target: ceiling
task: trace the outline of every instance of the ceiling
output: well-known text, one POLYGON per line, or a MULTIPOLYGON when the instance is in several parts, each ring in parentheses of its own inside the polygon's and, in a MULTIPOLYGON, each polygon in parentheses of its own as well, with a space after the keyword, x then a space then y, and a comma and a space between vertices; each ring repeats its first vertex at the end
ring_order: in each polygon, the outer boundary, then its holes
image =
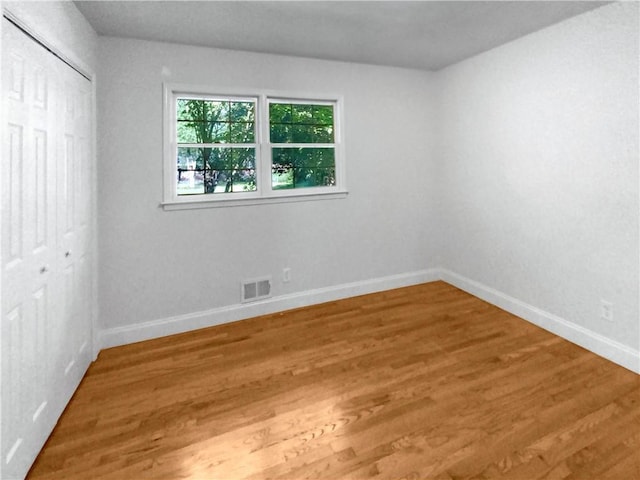
POLYGON ((609 2, 577 1, 306 1, 75 1, 78 7, 98 34, 230 49, 431 70, 437 70, 565 19, 598 7, 609 2))

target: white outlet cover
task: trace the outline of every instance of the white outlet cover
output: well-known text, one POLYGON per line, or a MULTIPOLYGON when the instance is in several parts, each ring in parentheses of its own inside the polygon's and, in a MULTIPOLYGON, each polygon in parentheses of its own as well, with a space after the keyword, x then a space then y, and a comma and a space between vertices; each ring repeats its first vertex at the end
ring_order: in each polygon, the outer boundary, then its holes
POLYGON ((600 315, 603 320, 611 322, 613 321, 613 305, 612 303, 605 300, 601 300, 601 302, 600 315))

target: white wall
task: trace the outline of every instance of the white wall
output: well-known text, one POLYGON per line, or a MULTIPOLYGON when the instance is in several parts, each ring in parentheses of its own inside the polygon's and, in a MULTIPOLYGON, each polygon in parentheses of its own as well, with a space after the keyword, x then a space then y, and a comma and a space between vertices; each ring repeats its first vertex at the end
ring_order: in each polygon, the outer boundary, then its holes
POLYGON ((489 290, 493 289, 575 325, 583 333, 594 333, 632 349, 640 349, 639 316, 639 153, 638 3, 630 2, 603 7, 528 36, 437 73, 438 102, 437 153, 442 200, 443 267, 489 290), (599 319, 601 298, 614 303, 614 323, 599 319))
POLYGON ((127 328, 176 316, 239 304, 241 279, 270 274, 274 276, 273 295, 279 296, 421 270, 436 266, 435 184, 432 148, 434 126, 430 83, 432 75, 425 72, 221 50, 142 41, 101 37, 99 41, 98 142, 99 157, 100 321, 102 329, 127 328), (344 95, 345 117, 345 145, 349 194, 346 199, 166 212, 159 207, 162 195, 162 81, 242 88, 300 90, 315 93, 335 93, 344 95), (280 282, 282 267, 291 267, 292 282, 287 284, 280 282))
POLYGON ((97 60, 97 35, 85 18, 71 1, 2 1, 1 6, 17 18, 51 46, 80 67, 89 72, 95 71, 97 60))

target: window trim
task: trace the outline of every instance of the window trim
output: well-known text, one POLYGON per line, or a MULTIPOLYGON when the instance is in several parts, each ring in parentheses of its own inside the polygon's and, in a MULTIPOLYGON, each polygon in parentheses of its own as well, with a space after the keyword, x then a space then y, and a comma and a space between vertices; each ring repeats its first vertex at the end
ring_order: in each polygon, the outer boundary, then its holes
POLYGON ((185 84, 163 83, 163 179, 164 183, 162 207, 166 210, 219 207, 304 201, 343 198, 347 196, 344 159, 343 124, 343 99, 341 95, 321 95, 297 92, 281 91, 213 88, 206 86, 185 84), (257 191, 241 192, 178 196, 175 178, 175 159, 177 144, 175 123, 177 120, 176 97, 206 99, 218 97, 226 99, 256 100, 256 136, 255 140, 257 191), (336 186, 320 186, 295 189, 272 189, 271 168, 271 151, 273 146, 270 141, 270 129, 268 101, 285 101, 314 104, 314 102, 330 104, 334 106, 334 144, 305 144, 305 146, 320 146, 329 145, 334 148, 336 186))

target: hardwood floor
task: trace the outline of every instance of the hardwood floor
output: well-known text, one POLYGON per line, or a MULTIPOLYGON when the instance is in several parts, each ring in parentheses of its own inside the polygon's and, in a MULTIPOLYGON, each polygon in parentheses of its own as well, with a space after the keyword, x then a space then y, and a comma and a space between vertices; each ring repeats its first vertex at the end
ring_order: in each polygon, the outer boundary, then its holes
POLYGON ((30 472, 29 479, 157 479, 377 478, 450 480, 465 478, 490 479, 640 479, 640 376, 631 372, 444 283, 437 282, 339 301, 102 351, 95 361, 30 472))

